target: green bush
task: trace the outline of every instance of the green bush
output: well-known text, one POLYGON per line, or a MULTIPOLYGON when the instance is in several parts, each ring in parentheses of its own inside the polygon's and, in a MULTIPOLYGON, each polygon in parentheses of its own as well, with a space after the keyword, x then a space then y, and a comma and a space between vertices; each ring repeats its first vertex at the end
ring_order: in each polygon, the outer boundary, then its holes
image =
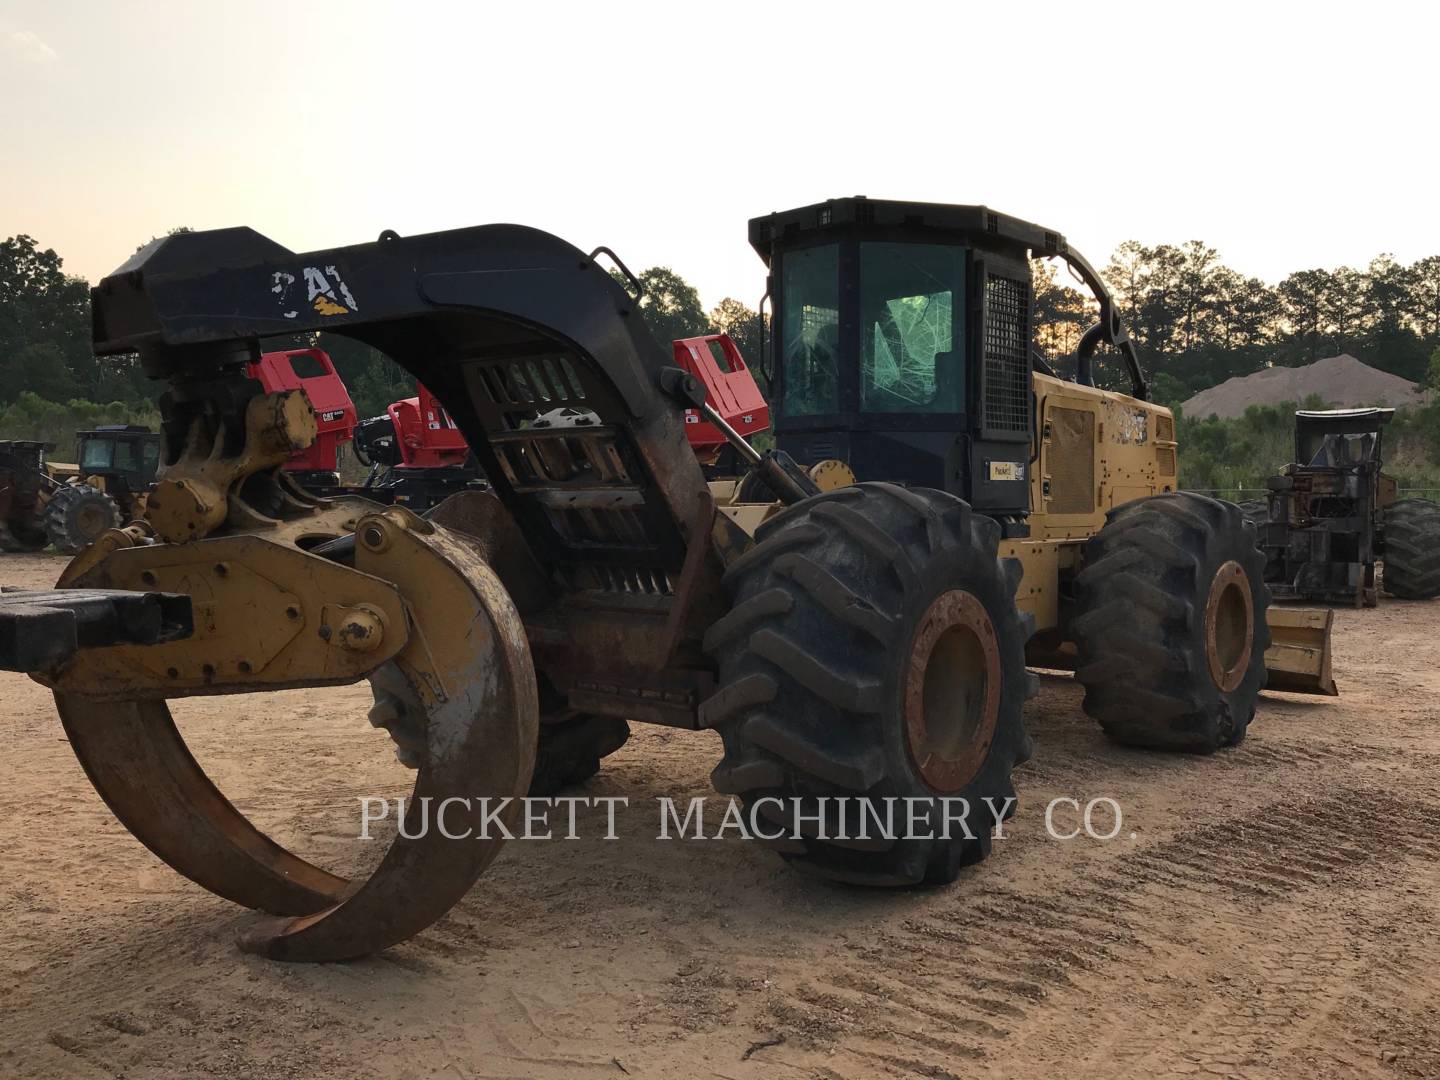
POLYGON ((159 431, 160 415, 155 405, 118 402, 100 403, 77 399, 62 403, 48 400, 31 391, 22 391, 14 402, 0 406, 0 439, 16 439, 37 440, 54 444, 53 456, 59 460, 67 460, 73 455, 75 432, 106 424, 140 424, 159 431))
MULTIPOLYGON (((1179 415, 1177 427, 1181 486, 1186 489, 1210 492, 1237 501, 1261 497, 1266 481, 1294 459, 1294 402, 1271 406, 1251 405, 1242 417, 1224 420, 1212 416, 1201 420, 1179 415)), ((1384 433, 1384 471, 1395 478, 1402 489, 1440 489, 1440 403, 1413 409, 1399 409, 1384 433)), ((1325 402, 1311 398, 1298 407, 1310 409, 1326 408, 1325 402)))

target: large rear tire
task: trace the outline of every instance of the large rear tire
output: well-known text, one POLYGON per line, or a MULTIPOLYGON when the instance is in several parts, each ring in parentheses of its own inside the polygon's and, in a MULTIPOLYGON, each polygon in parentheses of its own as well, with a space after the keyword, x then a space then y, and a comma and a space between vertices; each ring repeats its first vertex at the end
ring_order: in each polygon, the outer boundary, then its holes
POLYGON ((52 496, 45 509, 45 529, 51 543, 60 552, 70 554, 78 553, 109 529, 119 527, 122 522, 121 508, 112 497, 99 489, 83 483, 61 485, 52 496))
POLYGON ((1400 599, 1427 600, 1440 596, 1440 505, 1424 500, 1413 499, 1397 502, 1386 510, 1384 518, 1385 531, 1382 582, 1385 593, 1400 599))
POLYGON ((1270 643, 1266 614, 1270 598, 1264 582, 1264 559, 1239 507, 1187 491, 1139 499, 1109 512, 1107 524, 1086 545, 1083 568, 1077 576, 1077 612, 1070 629, 1078 654, 1076 676, 1085 688, 1084 709, 1118 742, 1142 747, 1205 753, 1242 741, 1266 678, 1264 654, 1270 643))
POLYGON ((754 547, 729 567, 725 579, 734 606, 706 635, 705 648, 719 663, 719 691, 701 707, 702 722, 720 731, 726 752, 711 777, 718 792, 739 796, 753 815, 763 813, 772 848, 801 869, 829 878, 867 885, 897 886, 953 880, 960 868, 989 854, 993 825, 1013 807, 1012 769, 1031 753, 1021 708, 1035 681, 1024 670, 1024 644, 1034 623, 1014 607, 1021 564, 997 558, 999 526, 953 496, 932 490, 868 483, 821 493, 762 524, 754 547), (884 814, 899 805, 896 829, 867 828, 870 839, 857 838, 861 813, 884 814), (967 831, 940 820, 964 798, 968 802, 967 831), (903 828, 904 799, 916 799, 921 822, 911 831, 903 828), (796 807, 812 820, 796 822, 796 807))

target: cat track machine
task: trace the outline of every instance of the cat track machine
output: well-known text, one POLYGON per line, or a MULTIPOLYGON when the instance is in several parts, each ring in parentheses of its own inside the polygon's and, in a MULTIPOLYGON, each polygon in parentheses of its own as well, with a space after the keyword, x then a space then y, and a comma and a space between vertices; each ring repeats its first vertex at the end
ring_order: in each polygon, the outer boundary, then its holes
POLYGON ((1264 679, 1267 597, 1252 533, 1231 505, 1174 491, 1175 447, 1169 412, 1144 400, 1144 383, 1111 305, 1078 357, 1081 374, 1102 343, 1127 356, 1136 392, 1130 397, 1031 372, 1029 252, 1080 265, 1062 237, 984 208, 839 200, 752 224, 770 266, 779 388, 778 431, 815 455, 820 442, 848 440, 847 458, 862 482, 825 490, 784 450, 745 454, 785 508, 756 515, 745 504, 719 503, 685 434, 695 410, 724 433, 705 386, 644 325, 637 282, 604 248, 589 255, 547 233, 505 224, 403 238, 391 232, 360 246, 298 254, 244 227, 173 235, 150 243, 93 291, 95 349, 101 356, 137 352, 147 372, 169 386, 162 400, 165 469, 143 519, 109 532, 76 557, 59 589, 0 594, 0 666, 32 673, 53 690, 69 742, 114 814, 163 861, 209 890, 271 916, 249 925, 242 947, 281 960, 331 960, 367 954, 404 940, 440 918, 498 855, 486 809, 533 790, 537 767, 599 760, 630 721, 715 729, 725 754, 713 773, 714 786, 767 815, 774 807, 800 807, 767 844, 806 871, 840 881, 886 886, 948 882, 990 852, 992 827, 1013 808, 1012 770, 1032 753, 1022 703, 1037 681, 1026 670, 1026 645, 1038 632, 1076 645, 1085 706, 1114 738, 1148 747, 1206 752, 1240 741, 1264 679), (370 681, 371 714, 418 771, 406 822, 376 870, 363 882, 348 882, 263 837, 215 788, 185 747, 167 702, 197 696, 370 681), (311 407, 297 390, 266 393, 244 374, 265 339, 324 329, 385 352, 430 388, 455 422, 495 490, 459 493, 425 517, 355 498, 310 497, 286 477, 283 463, 316 437, 311 407), (912 828, 883 841, 834 840, 837 798, 858 815, 885 799, 914 799, 912 828), (421 828, 427 801, 448 808, 445 831, 421 828), (970 828, 945 827, 943 816, 964 799, 970 828), (922 487, 892 482, 909 461, 922 487), (596 261, 604 252, 628 290, 596 261))

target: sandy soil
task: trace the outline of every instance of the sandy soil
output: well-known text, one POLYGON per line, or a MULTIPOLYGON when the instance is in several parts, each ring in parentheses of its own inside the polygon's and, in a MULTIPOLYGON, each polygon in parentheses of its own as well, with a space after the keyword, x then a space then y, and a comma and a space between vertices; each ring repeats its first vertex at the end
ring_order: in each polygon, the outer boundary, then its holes
MULTIPOLYGON (((1245 745, 1209 760, 1161 756, 1111 747, 1080 711, 1080 690, 1068 677, 1048 676, 1028 713, 1038 755, 1017 777, 1022 807, 993 856, 948 889, 885 895, 830 886, 799 877, 758 845, 737 839, 657 843, 655 797, 703 795, 720 748, 714 735, 643 728, 582 793, 629 796, 614 843, 601 840, 598 820, 580 841, 514 842, 462 905, 421 937, 372 959, 346 965, 284 966, 238 953, 232 939, 254 917, 179 878, 136 843, 104 809, 70 753, 46 692, 19 675, 0 675, 8 775, 0 790, 0 1075, 87 1077, 724 1077, 917 1077, 1440 1076, 1440 605, 1390 602, 1375 610, 1338 613, 1336 673, 1344 695, 1338 702, 1269 695, 1245 745), (1053 841, 1044 832, 1044 806, 1056 796, 1117 798, 1126 824, 1116 841, 1053 841)), ((359 794, 401 794, 408 779, 363 717, 368 691, 354 688, 184 703, 175 711, 198 756, 240 808, 302 855, 354 870, 377 853, 357 840, 359 794)), ((0 574, 6 584, 48 584, 62 564, 59 558, 4 556, 0 574)))

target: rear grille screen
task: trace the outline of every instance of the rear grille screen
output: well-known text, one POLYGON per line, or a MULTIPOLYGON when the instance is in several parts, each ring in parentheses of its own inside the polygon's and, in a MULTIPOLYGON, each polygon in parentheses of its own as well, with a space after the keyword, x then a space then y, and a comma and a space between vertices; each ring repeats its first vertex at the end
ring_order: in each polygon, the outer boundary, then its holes
POLYGON ((987 432, 1015 432, 1028 434, 1030 427, 1030 291, 1027 281, 989 275, 985 284, 985 338, 983 380, 983 426, 987 432))
POLYGON ((487 432, 487 444, 495 459, 491 480, 504 481, 514 496, 517 515, 523 527, 544 538, 542 557, 559 589, 665 597, 674 592, 670 573, 678 564, 681 551, 665 542, 672 527, 631 440, 623 408, 581 357, 560 352, 531 351, 524 354, 474 358, 466 365, 467 384, 487 432))

